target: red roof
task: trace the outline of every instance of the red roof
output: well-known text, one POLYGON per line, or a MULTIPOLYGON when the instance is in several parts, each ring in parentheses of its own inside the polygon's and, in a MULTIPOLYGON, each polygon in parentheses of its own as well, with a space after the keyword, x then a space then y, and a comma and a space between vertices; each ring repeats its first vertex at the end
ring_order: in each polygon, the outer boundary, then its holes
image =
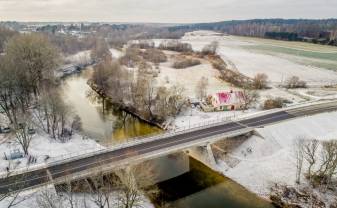
POLYGON ((221 93, 217 93, 218 98, 220 103, 222 104, 224 103, 228 103, 231 97, 231 93, 227 92, 223 92, 221 93))
POLYGON ((218 98, 220 104, 231 104, 241 102, 243 101, 244 95, 242 91, 236 91, 234 92, 224 92, 218 93, 216 94, 218 98))

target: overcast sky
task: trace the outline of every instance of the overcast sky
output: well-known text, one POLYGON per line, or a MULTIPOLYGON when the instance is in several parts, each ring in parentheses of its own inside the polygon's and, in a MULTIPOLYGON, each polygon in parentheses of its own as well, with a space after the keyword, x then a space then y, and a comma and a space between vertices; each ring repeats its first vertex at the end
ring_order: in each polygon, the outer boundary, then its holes
POLYGON ((267 18, 337 18, 337 0, 0 0, 0 21, 8 20, 27 21, 95 21, 118 22, 153 22, 172 23, 205 22, 238 19, 267 18))

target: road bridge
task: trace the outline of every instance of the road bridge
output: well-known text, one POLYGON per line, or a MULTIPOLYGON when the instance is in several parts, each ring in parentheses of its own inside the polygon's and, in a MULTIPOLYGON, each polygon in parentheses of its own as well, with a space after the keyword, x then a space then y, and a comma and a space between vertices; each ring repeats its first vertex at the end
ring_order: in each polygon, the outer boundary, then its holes
POLYGON ((135 163, 180 151, 197 146, 204 146, 210 143, 218 141, 220 139, 242 135, 254 131, 254 129, 300 117, 324 112, 337 110, 337 101, 331 101, 314 104, 270 111, 244 118, 225 121, 177 132, 170 132, 136 141, 123 145, 72 157, 49 163, 42 166, 33 167, 27 170, 17 172, 9 176, 0 178, 0 193, 5 193, 21 189, 27 189, 53 183, 62 183, 68 180, 72 180, 86 177, 99 172, 107 172, 114 168, 121 167, 133 163, 135 163))

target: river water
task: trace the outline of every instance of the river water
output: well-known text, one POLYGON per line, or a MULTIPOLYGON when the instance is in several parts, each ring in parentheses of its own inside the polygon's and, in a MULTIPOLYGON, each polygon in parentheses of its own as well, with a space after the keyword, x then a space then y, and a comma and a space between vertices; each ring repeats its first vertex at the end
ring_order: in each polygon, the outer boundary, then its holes
POLYGON ((80 73, 72 75, 63 80, 63 97, 75 113, 80 116, 82 122, 84 133, 91 138, 95 138, 100 143, 104 144, 121 142, 126 139, 150 134, 158 133, 162 130, 158 128, 148 124, 132 116, 118 110, 114 109, 112 105, 107 101, 103 101, 104 100, 97 95, 87 84, 88 79, 92 76, 93 68, 88 68, 80 73), (103 106, 103 102, 104 102, 104 109, 103 106))
MULTIPOLYGON (((157 208, 164 201, 168 206, 173 208, 225 208, 272 208, 271 204, 253 194, 235 182, 215 172, 209 168, 191 158, 184 159, 182 160, 171 156, 167 156, 153 161, 156 165, 158 172, 165 180, 158 183, 160 194, 153 202, 157 204, 157 208), (180 161, 188 161, 186 164, 180 161)), ((114 109, 112 105, 106 102, 103 109, 103 101, 87 84, 88 79, 92 76, 93 68, 88 68, 80 73, 72 75, 62 81, 62 93, 65 100, 72 108, 75 113, 80 116, 82 122, 84 133, 98 142, 104 145, 111 143, 119 143, 131 138, 139 136, 157 133, 161 133, 161 130, 123 112, 114 109)))

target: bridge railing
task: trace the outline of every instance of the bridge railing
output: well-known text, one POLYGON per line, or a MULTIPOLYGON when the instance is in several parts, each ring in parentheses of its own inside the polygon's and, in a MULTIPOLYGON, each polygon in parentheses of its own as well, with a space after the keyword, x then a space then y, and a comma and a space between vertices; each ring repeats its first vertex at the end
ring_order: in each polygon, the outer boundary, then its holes
POLYGON ((102 153, 116 150, 125 148, 150 142, 171 137, 176 136, 190 132, 207 128, 214 126, 220 125, 231 122, 234 117, 227 117, 219 118, 215 120, 211 120, 206 122, 201 122, 196 124, 192 124, 187 127, 178 128, 161 134, 154 134, 135 137, 124 140, 120 143, 113 142, 109 143, 105 143, 105 146, 96 151, 87 151, 84 153, 73 153, 53 158, 48 164, 52 166, 66 161, 80 159, 84 157, 88 157, 102 153))
MULTIPOLYGON (((198 123, 187 126, 180 128, 175 129, 161 134, 154 134, 135 137, 124 140, 120 143, 113 142, 105 144, 105 146, 99 146, 95 149, 86 150, 81 152, 77 152, 66 154, 51 158, 46 162, 36 164, 22 168, 15 169, 10 171, 10 175, 15 175, 40 169, 44 167, 48 167, 80 159, 112 151, 129 147, 158 140, 175 136, 197 130, 207 128, 218 125, 221 125, 232 121, 235 116, 228 116, 226 117, 218 118, 216 119, 198 123)), ((0 178, 8 177, 8 173, 0 173, 0 178)))
MULTIPOLYGON (((122 167, 123 165, 130 164, 130 159, 126 158, 115 162, 110 162, 114 158, 119 156, 115 156, 101 160, 94 161, 90 163, 83 164, 79 166, 73 167, 68 167, 65 169, 55 172, 50 175, 52 179, 49 178, 47 181, 32 187, 28 187, 25 189, 29 189, 44 186, 56 182, 60 183, 64 182, 68 180, 72 180, 85 177, 92 175, 96 173, 105 172, 109 170, 114 167, 122 167), (73 169, 79 169, 83 170, 75 173, 71 173, 73 169), (66 176, 55 178, 54 175, 61 176, 64 172, 66 176), (90 168, 84 168, 88 166, 90 168)), ((136 155, 132 156, 131 163, 135 164, 145 159, 149 159, 154 158, 172 151, 182 150, 194 145, 199 145, 205 142, 203 138, 193 141, 187 142, 182 144, 178 144, 163 148, 159 150, 147 153, 140 155, 136 155)), ((229 133, 223 133, 216 135, 205 137, 209 140, 215 139, 221 137, 229 136, 233 136, 252 130, 248 128, 244 129, 235 130, 229 133)), ((12 183, 0 186, 0 188, 7 188, 12 185, 29 184, 30 181, 44 178, 47 176, 37 176, 32 179, 28 179, 20 181, 16 181, 12 183)))

